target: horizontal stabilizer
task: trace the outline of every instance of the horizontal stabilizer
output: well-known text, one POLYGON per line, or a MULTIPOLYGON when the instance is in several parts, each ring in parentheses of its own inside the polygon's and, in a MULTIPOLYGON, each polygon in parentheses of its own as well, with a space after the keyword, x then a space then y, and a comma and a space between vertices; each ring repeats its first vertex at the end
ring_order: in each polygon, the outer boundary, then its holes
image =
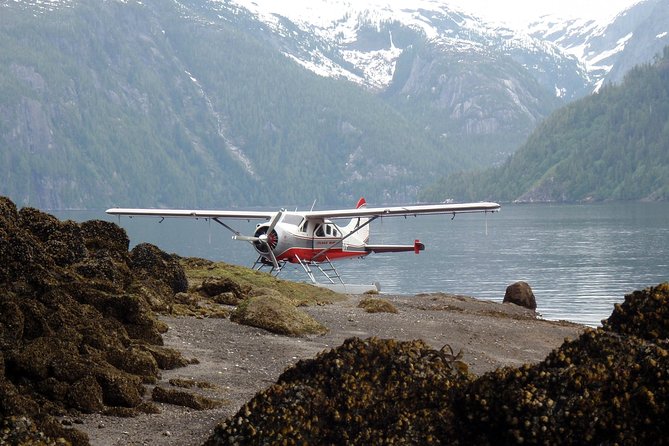
POLYGON ((425 249, 425 245, 417 240, 416 240, 413 245, 365 245, 365 252, 378 253, 401 252, 408 252, 412 251, 417 254, 425 249))

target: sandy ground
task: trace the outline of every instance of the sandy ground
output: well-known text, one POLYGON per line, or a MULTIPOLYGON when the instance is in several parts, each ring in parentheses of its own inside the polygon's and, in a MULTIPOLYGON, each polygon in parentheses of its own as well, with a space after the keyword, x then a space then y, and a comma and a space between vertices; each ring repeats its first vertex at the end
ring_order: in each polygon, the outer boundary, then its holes
MULTIPOLYGON (((322 351, 336 347, 349 337, 367 338, 372 336, 402 340, 422 339, 437 350, 448 343, 456 353, 461 350, 470 370, 478 375, 502 366, 513 366, 540 361, 567 338, 576 338, 585 327, 567 322, 554 322, 536 319, 533 312, 517 306, 442 294, 412 296, 380 296, 396 305, 398 313, 367 313, 357 306, 361 296, 350 296, 345 302, 303 309, 330 329, 326 335, 306 338, 294 338, 276 335, 260 329, 239 325, 227 319, 163 318, 170 328, 164 336, 165 344, 181 351, 186 358, 198 358, 199 364, 163 372, 160 386, 171 387, 167 381, 173 378, 189 379, 214 384, 214 389, 188 389, 188 391, 224 401, 223 406, 217 409, 200 411, 168 404, 160 404, 161 414, 124 418, 90 415, 70 419, 76 428, 85 431, 94 445, 198 445, 204 442, 219 421, 233 414, 257 392, 271 385, 285 369, 301 359, 312 358, 322 351)), ((147 386, 147 399, 151 398, 151 386, 147 386)))

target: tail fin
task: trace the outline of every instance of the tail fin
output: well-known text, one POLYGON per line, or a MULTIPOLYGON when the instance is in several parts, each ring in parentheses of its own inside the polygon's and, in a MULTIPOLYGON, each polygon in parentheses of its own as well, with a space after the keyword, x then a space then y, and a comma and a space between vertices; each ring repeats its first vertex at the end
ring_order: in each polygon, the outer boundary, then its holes
MULTIPOLYGON (((370 232, 369 225, 365 225, 370 219, 366 217, 356 217, 351 220, 349 224, 342 229, 347 233, 349 233, 356 230, 354 237, 359 240, 363 243, 367 243, 369 239, 370 232), (365 226, 360 229, 356 229, 363 226, 365 226)), ((356 210, 366 206, 366 200, 362 196, 358 201, 356 205, 356 210)))

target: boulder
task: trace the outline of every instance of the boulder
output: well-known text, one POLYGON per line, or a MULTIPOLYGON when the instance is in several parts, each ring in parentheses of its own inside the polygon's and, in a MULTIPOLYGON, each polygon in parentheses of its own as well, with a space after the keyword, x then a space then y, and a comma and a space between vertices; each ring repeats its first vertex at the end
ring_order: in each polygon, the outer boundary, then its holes
POLYGON ((509 302, 532 310, 536 310, 536 301, 530 285, 523 281, 519 281, 507 287, 503 301, 505 303, 509 302))
POLYGON ((303 336, 311 334, 324 334, 328 329, 306 313, 297 309, 291 301, 277 292, 270 294, 252 296, 243 301, 230 316, 230 320, 237 323, 261 328, 274 333, 291 336, 303 336))
POLYGON ((391 303, 386 300, 377 298, 365 298, 360 301, 357 307, 364 309, 368 313, 398 313, 396 307, 391 303))
POLYGON ((152 401, 187 407, 197 410, 207 410, 217 408, 223 405, 222 401, 216 400, 203 396, 179 390, 171 389, 167 389, 159 386, 155 386, 152 392, 152 401))

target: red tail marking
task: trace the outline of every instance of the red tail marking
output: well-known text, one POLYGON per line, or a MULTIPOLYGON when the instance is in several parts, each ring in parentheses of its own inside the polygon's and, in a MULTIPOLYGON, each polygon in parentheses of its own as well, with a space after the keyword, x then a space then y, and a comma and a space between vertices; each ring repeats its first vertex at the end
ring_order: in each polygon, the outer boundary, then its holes
POLYGON ((361 197, 357 203, 356 208, 357 209, 366 206, 366 199, 365 201, 364 197, 361 197))

